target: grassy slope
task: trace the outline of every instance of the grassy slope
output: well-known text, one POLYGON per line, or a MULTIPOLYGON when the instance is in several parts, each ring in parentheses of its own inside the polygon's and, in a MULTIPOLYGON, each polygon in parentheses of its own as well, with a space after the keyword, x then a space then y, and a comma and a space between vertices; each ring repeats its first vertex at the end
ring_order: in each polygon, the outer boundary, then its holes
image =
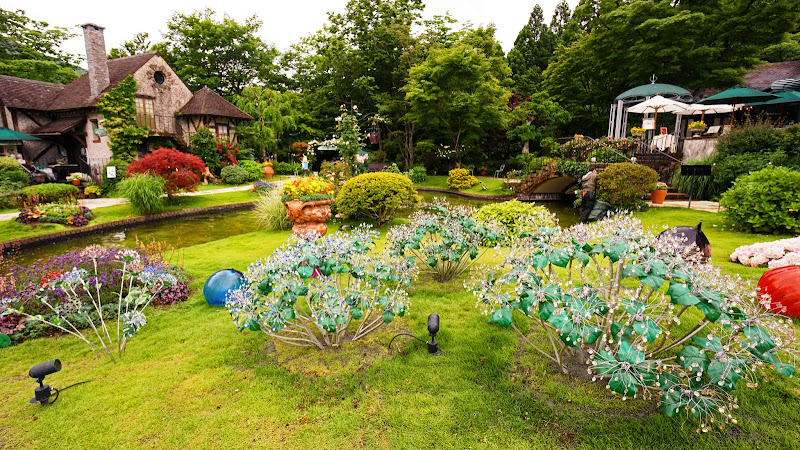
MULTIPOLYGON (((247 202, 256 200, 257 196, 247 191, 233 192, 195 196, 187 196, 175 197, 169 202, 164 211, 171 211, 233 203, 247 202)), ((74 228, 59 224, 37 224, 35 228, 30 226, 19 223, 14 220, 0 222, 0 241, 5 241, 61 231, 74 228)), ((93 225, 114 221, 137 216, 130 204, 125 204, 92 210, 95 217, 89 224, 93 225)))
MULTIPOLYGON (((792 447, 800 436, 800 385, 794 380, 777 379, 758 388, 740 390, 739 428, 696 435, 693 424, 654 413, 654 403, 639 399, 625 401, 594 384, 556 374, 542 358, 518 345, 514 333, 488 324, 474 307, 474 299, 462 290, 463 277, 443 285, 423 280, 412 289, 412 311, 402 322, 417 335, 424 335, 427 313, 438 312, 442 319, 439 340, 444 355, 430 358, 421 344, 410 340, 399 344, 405 354, 385 356, 363 370, 319 377, 291 373, 274 362, 275 352, 266 351, 270 340, 259 333, 238 334, 224 309, 208 308, 199 292, 206 277, 217 270, 230 267, 244 269, 248 263, 271 252, 286 239, 286 233, 254 232, 186 249, 183 253, 185 267, 196 277, 193 294, 187 303, 163 310, 149 310, 149 324, 129 343, 128 352, 118 364, 93 357, 87 347, 72 338, 37 339, 0 351, 0 401, 0 443, 10 447, 56 447, 66 442, 77 447, 161 447, 410 448, 721 448, 792 447), (54 406, 43 408, 26 403, 35 384, 26 374, 32 364, 60 357, 65 367, 45 381, 60 387, 89 378, 93 382, 67 390, 54 406)), ((737 245, 764 240, 759 236, 732 233, 711 227, 714 215, 664 208, 642 214, 643 221, 676 225, 693 224, 702 218, 718 258, 737 245)), ((763 270, 723 264, 726 271, 756 278, 763 270)), ((389 335, 377 335, 377 341, 388 342, 389 335)))
MULTIPOLYGON (((486 177, 477 177, 480 183, 470 188, 462 190, 460 191, 463 192, 485 195, 504 195, 513 193, 510 190, 505 188, 503 181, 505 179, 486 177), (488 189, 483 190, 482 185, 488 189)), ((417 183, 413 186, 421 187, 425 187, 443 189, 450 189, 447 184, 447 176, 432 176, 430 174, 425 182, 417 183)))

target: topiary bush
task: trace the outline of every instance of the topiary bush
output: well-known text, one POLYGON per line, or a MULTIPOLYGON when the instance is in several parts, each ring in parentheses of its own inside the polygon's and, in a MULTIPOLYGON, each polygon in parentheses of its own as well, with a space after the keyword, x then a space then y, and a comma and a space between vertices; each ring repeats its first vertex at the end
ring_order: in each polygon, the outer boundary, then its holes
POLYGON ((150 214, 158 212, 164 208, 164 200, 166 180, 159 176, 147 173, 143 174, 135 174, 122 181, 117 187, 118 191, 123 197, 127 198, 135 210, 144 214, 150 214))
POLYGON ((15 158, 9 157, 0 157, 0 184, 11 183, 26 185, 29 183, 29 176, 15 158))
POLYGON ((513 235, 518 233, 521 224, 525 222, 527 226, 531 226, 538 230, 538 228, 543 226, 552 227, 558 222, 555 216, 545 206, 538 206, 533 203, 524 203, 515 199, 513 200, 504 202, 487 204, 481 207, 475 215, 476 219, 483 221, 494 221, 503 226, 506 231, 506 235, 513 235))
POLYGON ((180 191, 191 191, 195 190, 202 174, 207 169, 201 159, 194 155, 182 152, 172 148, 160 148, 132 163, 128 167, 128 176, 135 174, 150 173, 160 176, 165 180, 164 189, 169 197, 180 191))
POLYGON ((409 172, 409 176, 410 180, 414 183, 419 183, 423 182, 427 180, 427 172, 424 166, 414 166, 409 172))
POLYGON ((447 184, 450 188, 459 190, 463 189, 467 189, 479 183, 478 182, 477 178, 471 175, 468 170, 464 169, 454 169, 449 171, 449 176, 447 180, 447 184))
POLYGON ((608 166, 603 172, 599 173, 597 178, 599 199, 607 202, 620 209, 641 209, 645 204, 641 198, 654 189, 655 185, 659 178, 657 172, 646 166, 630 163, 619 163, 608 166))
POLYGON ((349 219, 359 220, 363 219, 372 221, 380 225, 392 219, 402 210, 414 207, 421 200, 410 180, 405 176, 392 173, 377 172, 359 175, 347 181, 337 195, 336 202, 338 211, 349 219))
POLYGON ((249 175, 247 170, 239 165, 224 166, 221 171, 221 177, 226 183, 238 185, 244 183, 248 180, 249 175))
POLYGON ((22 189, 21 202, 24 206, 32 206, 44 203, 74 203, 80 190, 76 186, 69 184, 48 183, 44 184, 29 186, 22 189))
POLYGON ((248 181, 255 181, 261 179, 263 175, 262 165, 256 161, 250 160, 240 160, 238 165, 246 170, 248 175, 248 181))
POLYGON ((783 167, 768 167, 737 179, 732 188, 724 192, 719 203, 725 208, 724 215, 735 226, 744 230, 761 233, 787 233, 796 234, 800 232, 800 172, 783 167))
POLYGON ((116 187, 120 182, 126 178, 129 163, 125 161, 116 159, 108 162, 104 168, 102 174, 104 182, 104 191, 107 193, 115 192, 116 187), (116 178, 107 178, 108 173, 107 168, 111 166, 116 168, 116 178))

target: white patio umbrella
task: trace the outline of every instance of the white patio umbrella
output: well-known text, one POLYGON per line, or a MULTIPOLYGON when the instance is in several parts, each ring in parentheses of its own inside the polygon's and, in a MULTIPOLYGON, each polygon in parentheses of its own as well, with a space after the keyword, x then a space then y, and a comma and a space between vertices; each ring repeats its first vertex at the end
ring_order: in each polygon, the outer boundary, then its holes
POLYGON ((678 112, 686 110, 688 104, 681 102, 669 99, 659 95, 656 95, 647 100, 632 107, 628 108, 627 112, 638 113, 643 113, 655 112, 654 123, 656 123, 658 112, 678 113, 678 112))
POLYGON ((701 112, 701 121, 704 121, 704 116, 706 113, 713 114, 726 114, 742 108, 745 104, 727 105, 707 105, 697 103, 688 105, 686 110, 677 112, 680 115, 694 115, 701 112))

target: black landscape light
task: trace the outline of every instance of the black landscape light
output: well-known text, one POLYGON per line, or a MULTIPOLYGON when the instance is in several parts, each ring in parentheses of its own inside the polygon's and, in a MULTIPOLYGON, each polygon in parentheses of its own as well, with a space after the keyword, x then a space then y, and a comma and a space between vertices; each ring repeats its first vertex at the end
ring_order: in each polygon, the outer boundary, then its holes
POLYGON ((439 331, 439 316, 435 313, 431 313, 428 317, 428 331, 430 335, 430 340, 426 341, 416 336, 409 333, 400 333, 396 335, 390 340, 389 349, 394 339, 400 336, 409 336, 427 344, 428 353, 434 356, 442 355, 438 347, 438 343, 435 338, 435 336, 439 331))
POLYGON ((62 366, 60 360, 55 359, 53 360, 36 365, 30 369, 29 376, 37 380, 39 387, 35 388, 35 397, 28 402, 31 403, 39 403, 43 406, 55 402, 58 398, 60 392, 78 384, 88 383, 88 381, 79 382, 61 389, 52 388, 48 385, 42 384, 46 376, 60 371, 62 366), (50 401, 53 392, 55 392, 55 397, 50 401))

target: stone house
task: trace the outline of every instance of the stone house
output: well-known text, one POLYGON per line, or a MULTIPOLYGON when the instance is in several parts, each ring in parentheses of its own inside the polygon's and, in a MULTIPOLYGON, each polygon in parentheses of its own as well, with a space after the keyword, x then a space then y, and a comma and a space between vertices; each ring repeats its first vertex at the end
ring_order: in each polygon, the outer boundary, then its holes
POLYGON ((95 106, 105 93, 113 89, 128 76, 132 74, 137 84, 136 100, 136 119, 138 124, 149 129, 150 135, 140 147, 140 155, 160 146, 169 145, 185 148, 188 136, 202 126, 210 129, 217 137, 236 141, 235 127, 240 122, 252 118, 207 87, 193 93, 157 51, 116 59, 108 60, 106 56, 103 28, 93 24, 82 24, 87 55, 88 72, 68 85, 55 84, 0 75, 0 125, 40 138, 42 141, 24 141, 11 152, 19 152, 24 160, 38 167, 46 166, 52 168, 57 178, 61 179, 70 172, 81 171, 97 177, 111 157, 107 137, 103 131, 103 118, 95 106))

